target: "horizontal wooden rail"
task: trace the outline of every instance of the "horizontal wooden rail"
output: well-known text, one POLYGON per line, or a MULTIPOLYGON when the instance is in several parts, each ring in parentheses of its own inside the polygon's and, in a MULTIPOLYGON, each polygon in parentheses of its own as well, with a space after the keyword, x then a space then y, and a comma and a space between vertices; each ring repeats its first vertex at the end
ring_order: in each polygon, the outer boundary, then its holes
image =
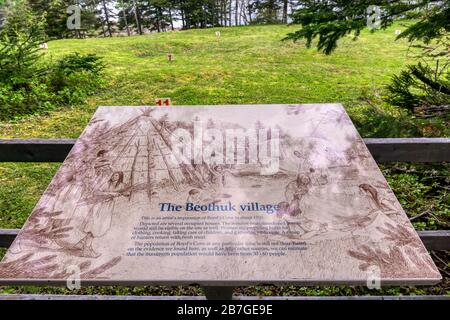
POLYGON ((450 138, 388 138, 384 139, 363 139, 376 161, 380 163, 391 162, 431 163, 436 162, 450 162, 450 138))
POLYGON ((12 243, 18 234, 20 230, 21 229, 0 229, 0 248, 9 248, 12 243))
POLYGON ((450 249, 450 230, 439 230, 435 231, 418 231, 418 234, 423 242, 425 246, 428 250, 440 250, 449 251, 450 249))
POLYGON ((63 162, 73 146, 76 140, 70 139, 25 139, 27 140, 19 139, 0 139, 0 162, 63 162))
MULTIPOLYGON (((383 300, 406 301, 444 301, 450 301, 450 296, 433 295, 425 296, 426 295, 416 296, 411 296, 233 296, 233 300, 253 300, 264 301, 277 300, 281 301, 288 300, 313 301, 342 301, 346 300, 359 301, 376 301, 383 300)), ((27 294, 12 294, 10 295, 0 295, 0 300, 104 300, 108 301, 123 300, 138 300, 142 301, 147 300, 206 300, 206 296, 117 296, 95 295, 49 295, 27 294)))
MULTIPOLYGON (((436 231, 418 231, 419 236, 428 250, 450 250, 450 230, 440 230, 436 231)), ((0 229, 0 248, 8 248, 12 243, 20 230, 18 229, 0 229)))
MULTIPOLYGON (((376 161, 381 162, 406 162, 419 163, 450 162, 450 138, 414 138, 412 139, 365 139, 365 142, 376 161)), ((47 140, 37 139, 26 140, 14 139, 0 139, 0 162, 63 162, 76 140, 68 139, 51 139, 47 140)), ((113 296, 68 296, 46 295, 0 295, 0 300, 113 300, 117 299, 136 300, 192 299, 205 299, 205 297, 145 297, 129 296, 123 297, 113 296)), ((349 297, 234 297, 234 299, 250 299, 269 300, 273 299, 292 300, 419 300, 450 300, 450 296, 371 296, 349 297)), ((450 231, 418 231, 419 235, 428 250, 450 250, 450 231)), ((14 229, 0 229, 0 247, 8 248, 14 240, 20 230, 14 229)))
MULTIPOLYGON (((420 163, 443 162, 450 162, 450 138, 390 138, 388 139, 364 139, 366 144, 376 161, 381 163, 388 162, 403 162, 420 163)), ((62 162, 67 156, 74 144, 76 140, 72 139, 0 139, 0 162, 62 162)))

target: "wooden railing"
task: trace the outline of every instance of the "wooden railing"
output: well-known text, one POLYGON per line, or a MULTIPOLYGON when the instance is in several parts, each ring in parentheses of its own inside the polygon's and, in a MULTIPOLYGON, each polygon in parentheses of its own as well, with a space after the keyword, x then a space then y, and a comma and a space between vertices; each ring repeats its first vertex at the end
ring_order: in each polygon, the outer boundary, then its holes
MULTIPOLYGON (((364 139, 365 142, 375 160, 380 163, 395 162, 426 163, 435 163, 450 162, 450 138, 392 138, 388 139, 364 139)), ((72 139, 0 139, 0 162, 63 162, 66 157, 72 148, 76 140, 72 139)), ((420 231, 419 235, 427 248, 430 250, 450 250, 450 231, 420 231)), ((19 231, 17 230, 0 229, 0 247, 9 247, 19 231)))
MULTIPOLYGON (((450 162, 450 138, 389 138, 387 139, 364 139, 365 142, 376 161, 380 163, 393 162, 427 163, 450 162)), ((0 162, 62 162, 65 158, 73 146, 76 140, 70 139, 0 139, 0 162)))
MULTIPOLYGON (((409 139, 396 138, 392 139, 363 139, 377 163, 399 162, 420 163, 437 163, 450 162, 450 138, 415 138, 409 139)), ((76 140, 70 139, 31 139, 27 140, 17 139, 0 139, 0 162, 63 162, 73 146, 76 140)), ((436 231, 418 231, 419 236, 428 250, 450 250, 450 230, 440 230, 436 231)), ((0 247, 8 248, 14 240, 18 233, 19 229, 0 229, 0 247)), ((14 295, 0 297, 0 299, 40 299, 44 296, 14 295)), ((419 300, 440 299, 446 299, 450 297, 436 296, 416 296, 419 300)), ((51 296, 55 299, 80 299, 80 297, 62 296, 51 296)), ((398 297, 369 297, 375 299, 391 299, 398 300, 398 297)), ((161 297, 140 297, 142 299, 161 299, 161 297)), ((367 297, 350 297, 353 299, 366 300, 367 297)), ((312 297, 290 297, 308 300, 312 297)), ((333 299, 337 297, 322 297, 322 299, 333 299)), ((126 299, 133 299, 138 297, 122 297, 126 299)), ((89 296, 81 299, 90 300, 89 296)), ((100 299, 109 300, 108 296, 100 299)), ((45 300, 51 297, 45 295, 45 300)), ((96 300, 100 297, 90 297, 96 300)), ((244 299, 250 297, 240 297, 244 299)))

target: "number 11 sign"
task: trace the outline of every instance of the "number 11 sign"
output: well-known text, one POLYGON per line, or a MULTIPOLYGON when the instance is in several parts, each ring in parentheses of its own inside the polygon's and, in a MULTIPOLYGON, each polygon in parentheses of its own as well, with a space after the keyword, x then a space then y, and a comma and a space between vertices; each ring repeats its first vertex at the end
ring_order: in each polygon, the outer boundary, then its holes
POLYGON ((156 105, 159 106, 170 106, 172 105, 171 100, 170 98, 160 98, 156 99, 156 105))

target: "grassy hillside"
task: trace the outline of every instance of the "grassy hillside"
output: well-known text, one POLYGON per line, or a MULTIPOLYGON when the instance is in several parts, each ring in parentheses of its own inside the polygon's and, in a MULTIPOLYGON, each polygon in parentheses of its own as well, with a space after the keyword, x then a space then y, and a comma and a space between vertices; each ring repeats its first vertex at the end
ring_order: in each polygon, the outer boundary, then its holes
MULTIPOLYGON (((303 42, 280 41, 286 34, 299 28, 295 26, 257 26, 220 29, 194 30, 132 37, 76 40, 63 40, 50 42, 46 58, 53 59, 70 52, 95 53, 104 57, 107 67, 108 87, 85 105, 60 112, 52 112, 50 116, 33 118, 16 124, 0 124, 0 137, 77 137, 98 105, 153 105, 156 97, 171 97, 175 105, 284 103, 343 102, 354 118, 363 116, 356 108, 366 99, 377 95, 393 74, 398 72, 408 62, 408 48, 405 42, 395 40, 394 31, 398 26, 371 35, 366 31, 357 42, 349 38, 342 41, 336 53, 328 57, 312 49, 306 49, 303 42), (176 61, 168 62, 165 55, 170 52, 174 54, 176 61), (217 30, 221 30, 222 37, 217 41, 215 34, 217 30)), ((397 111, 389 110, 387 117, 398 115, 397 111)), ((387 135, 401 135, 403 131, 399 130, 387 135)), ((361 133, 367 136, 371 130, 361 133)))
MULTIPOLYGON (((0 123, 0 138, 78 138, 98 105, 153 105, 156 97, 170 97, 175 105, 242 104, 335 102, 343 103, 363 136, 406 136, 416 134, 409 119, 400 110, 381 104, 380 94, 392 75, 399 72, 413 57, 405 42, 395 40, 394 29, 403 29, 399 24, 389 29, 372 34, 364 32, 359 40, 344 39, 333 55, 326 56, 304 46, 303 42, 296 43, 280 41, 286 34, 295 30, 296 26, 259 26, 185 31, 141 36, 106 39, 64 40, 50 42, 45 58, 54 59, 69 52, 95 53, 105 58, 107 86, 85 104, 67 107, 47 115, 35 116, 13 122, 0 123), (176 59, 170 63, 165 57, 170 51, 176 59), (218 29, 222 34, 220 40, 214 35, 218 29)), ((0 228, 20 228, 59 166, 59 164, 0 164, 0 228)), ((383 170, 405 209, 412 215, 431 209, 444 223, 440 224, 425 217, 414 222, 417 228, 444 228, 450 214, 448 198, 443 190, 431 188, 433 176, 445 171, 424 171, 415 167, 399 168, 384 168, 383 170)), ((381 293, 336 288, 320 289, 259 287, 240 290, 248 294, 352 294, 381 293)), ((192 288, 175 291, 161 288, 128 289, 106 288, 101 290, 90 288, 81 293, 158 294, 197 294, 199 289, 192 288)), ((448 282, 442 286, 430 288, 425 291, 407 288, 386 289, 383 294, 434 293, 443 294, 448 287, 448 282)), ((62 292, 56 289, 15 288, 0 288, 0 292, 62 292)))

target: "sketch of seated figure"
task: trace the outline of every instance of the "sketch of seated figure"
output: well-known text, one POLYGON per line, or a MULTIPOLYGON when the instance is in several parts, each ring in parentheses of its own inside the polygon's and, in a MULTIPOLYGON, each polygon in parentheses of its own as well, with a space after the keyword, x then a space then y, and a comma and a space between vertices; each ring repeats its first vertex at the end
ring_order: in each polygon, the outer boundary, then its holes
POLYGON ((187 203, 191 203, 195 205, 199 205, 213 203, 217 203, 221 201, 213 196, 216 194, 214 192, 210 192, 199 189, 192 189, 188 192, 188 196, 186 201, 187 203))
POLYGON ((202 194, 200 190, 196 189, 191 189, 188 194, 187 200, 186 201, 187 203, 198 204, 203 204, 202 194))
POLYGON ((73 248, 81 250, 81 255, 85 257, 95 258, 101 256, 92 248, 92 243, 95 238, 100 238, 106 235, 110 229, 112 224, 116 204, 120 197, 128 197, 130 194, 130 188, 123 182, 124 176, 123 172, 115 172, 106 183, 102 185, 99 189, 95 191, 93 197, 86 201, 91 204, 91 206, 85 220, 81 226, 81 231, 86 235, 73 248))
POLYGON ((327 231, 328 224, 315 221, 306 217, 298 206, 299 203, 297 197, 294 202, 290 205, 286 202, 280 203, 279 205, 279 209, 277 212, 277 217, 278 217, 285 221, 290 235, 299 235, 300 238, 305 239, 309 239, 321 234, 327 231))
POLYGON ((370 226, 379 218, 387 220, 391 222, 397 223, 395 217, 399 212, 392 203, 383 197, 375 187, 369 184, 360 184, 358 188, 366 209, 367 210, 354 214, 345 216, 343 215, 336 215, 337 223, 333 228, 340 231, 353 233, 354 232, 370 226))
POLYGON ((298 174, 296 179, 292 181, 286 186, 285 190, 285 194, 286 202, 279 203, 280 209, 278 213, 279 217, 283 217, 284 215, 294 217, 299 216, 302 212, 300 204, 303 197, 305 195, 308 193, 311 182, 310 178, 306 175, 302 174, 298 174))
POLYGON ((369 184, 360 184, 359 187, 360 193, 366 197, 370 210, 379 210, 386 214, 389 217, 394 216, 398 213, 398 209, 378 191, 376 188, 369 184))

